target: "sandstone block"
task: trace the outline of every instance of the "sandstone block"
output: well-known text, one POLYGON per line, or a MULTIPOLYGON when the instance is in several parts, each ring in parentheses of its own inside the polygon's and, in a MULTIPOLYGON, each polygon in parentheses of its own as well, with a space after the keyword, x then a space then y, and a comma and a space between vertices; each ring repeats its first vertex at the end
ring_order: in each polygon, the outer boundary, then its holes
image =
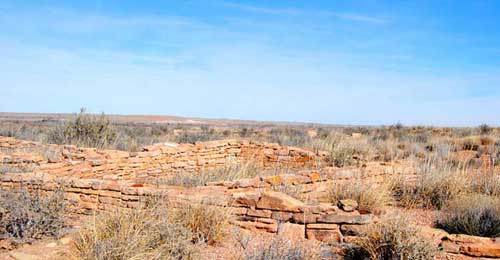
POLYGON ((306 229, 306 235, 308 239, 311 239, 326 242, 341 242, 343 237, 339 229, 308 229, 310 228, 306 229))
POLYGON ((351 212, 357 209, 358 205, 357 201, 350 199, 342 199, 344 200, 339 200, 339 205, 341 209, 347 212, 351 212))
POLYGON ((278 234, 288 239, 295 240, 301 239, 305 238, 305 225, 304 225, 289 223, 278 224, 278 234))
POLYGON ((272 213, 271 210, 262 210, 248 209, 247 214, 249 216, 259 217, 266 218, 271 218, 272 213))
POLYGON ((320 229, 333 230, 337 230, 339 229, 339 225, 335 224, 331 224, 317 223, 313 223, 311 224, 307 224, 307 229, 320 229))
POLYGON ((283 211, 298 212, 300 208, 304 207, 304 203, 288 195, 278 192, 268 191, 263 193, 260 199, 257 203, 257 208, 283 211))
POLYGON ((244 192, 234 193, 232 196, 234 203, 235 206, 243 206, 251 208, 255 208, 257 206, 257 202, 258 202, 261 195, 259 192, 256 192, 250 191, 248 192, 244 192))
POLYGON ((271 217, 276 220, 284 222, 288 221, 293 218, 293 213, 289 212, 277 211, 273 211, 271 217))
POLYGON ((330 214, 322 215, 320 216, 317 221, 321 223, 325 223, 346 224, 367 224, 372 223, 374 217, 370 214, 359 215, 355 215, 339 213, 332 213, 334 214, 330 214))
POLYGON ((308 212, 305 212, 301 213, 294 213, 293 216, 293 220, 297 223, 303 224, 308 223, 315 223, 317 219, 318 216, 319 215, 308 212))

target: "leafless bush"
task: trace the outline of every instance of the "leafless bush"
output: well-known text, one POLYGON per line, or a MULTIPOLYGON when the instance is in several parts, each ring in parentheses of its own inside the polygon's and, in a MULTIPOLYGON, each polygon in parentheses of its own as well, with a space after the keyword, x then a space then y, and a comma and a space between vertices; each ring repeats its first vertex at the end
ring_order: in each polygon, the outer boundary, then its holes
POLYGON ((66 225, 67 204, 64 200, 64 193, 62 189, 58 189, 47 196, 43 195, 39 189, 34 186, 31 192, 25 189, 20 190, 19 192, 5 191, 0 191, 0 233, 10 238, 19 243, 31 242, 36 239, 44 237, 57 237, 61 235, 66 225))

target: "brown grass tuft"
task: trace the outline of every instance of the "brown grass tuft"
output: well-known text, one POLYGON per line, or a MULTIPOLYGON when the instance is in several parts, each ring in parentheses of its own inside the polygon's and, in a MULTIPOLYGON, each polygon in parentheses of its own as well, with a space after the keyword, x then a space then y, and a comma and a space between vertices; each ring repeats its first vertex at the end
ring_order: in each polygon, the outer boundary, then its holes
POLYGON ((408 224, 408 220, 404 216, 391 219, 387 219, 381 222, 369 226, 361 232, 359 239, 355 241, 355 245, 348 250, 345 259, 395 260, 424 260, 433 259, 437 254, 437 248, 427 241, 421 236, 417 227, 408 224))

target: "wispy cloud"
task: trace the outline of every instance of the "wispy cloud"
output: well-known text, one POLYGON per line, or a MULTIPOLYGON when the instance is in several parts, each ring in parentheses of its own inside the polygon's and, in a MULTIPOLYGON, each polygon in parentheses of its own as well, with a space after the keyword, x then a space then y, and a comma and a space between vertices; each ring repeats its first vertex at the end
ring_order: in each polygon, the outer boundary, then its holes
POLYGON ((307 15, 315 17, 318 16, 329 16, 338 18, 343 20, 355 22, 360 22, 374 24, 383 24, 389 21, 387 20, 376 16, 353 13, 346 13, 329 11, 317 10, 312 10, 292 8, 283 8, 267 7, 255 5, 243 4, 231 2, 219 2, 218 5, 229 8, 237 9, 243 11, 262 14, 281 15, 307 15))
POLYGON ((294 15, 302 13, 302 11, 298 9, 292 8, 275 8, 265 7, 253 5, 244 4, 224 1, 225 2, 219 2, 218 5, 225 7, 242 10, 243 11, 256 13, 267 14, 277 14, 294 15))
POLYGON ((358 22, 362 22, 376 24, 383 24, 387 22, 387 20, 373 16, 364 15, 349 13, 331 13, 332 16, 345 20, 358 22))

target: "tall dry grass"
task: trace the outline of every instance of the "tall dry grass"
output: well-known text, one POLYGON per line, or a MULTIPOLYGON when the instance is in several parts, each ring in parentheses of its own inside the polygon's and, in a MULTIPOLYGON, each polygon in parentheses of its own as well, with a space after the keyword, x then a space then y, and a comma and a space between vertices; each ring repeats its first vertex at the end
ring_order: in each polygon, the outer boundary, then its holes
POLYGON ((382 260, 424 260, 435 259, 438 253, 437 248, 428 241, 421 235, 418 227, 412 226, 406 217, 395 217, 397 218, 386 219, 378 223, 373 224, 362 230, 358 239, 354 241, 354 246, 349 249, 346 254, 345 259, 350 259, 355 260, 359 259, 382 260))
POLYGON ((156 201, 141 209, 122 209, 98 215, 80 231, 79 236, 75 243, 74 257, 80 259, 200 259, 200 248, 204 243, 213 244, 221 242, 226 237, 229 220, 229 215, 227 210, 218 207, 202 205, 184 205, 179 208, 172 208, 171 204, 156 201))
POLYGON ((338 204, 340 200, 349 199, 355 200, 358 204, 358 210, 362 212, 372 212, 379 210, 388 205, 391 204, 392 200, 391 194, 389 190, 389 186, 385 184, 367 183, 360 181, 352 181, 344 183, 334 183, 330 188, 328 196, 328 200, 334 204, 338 204))

